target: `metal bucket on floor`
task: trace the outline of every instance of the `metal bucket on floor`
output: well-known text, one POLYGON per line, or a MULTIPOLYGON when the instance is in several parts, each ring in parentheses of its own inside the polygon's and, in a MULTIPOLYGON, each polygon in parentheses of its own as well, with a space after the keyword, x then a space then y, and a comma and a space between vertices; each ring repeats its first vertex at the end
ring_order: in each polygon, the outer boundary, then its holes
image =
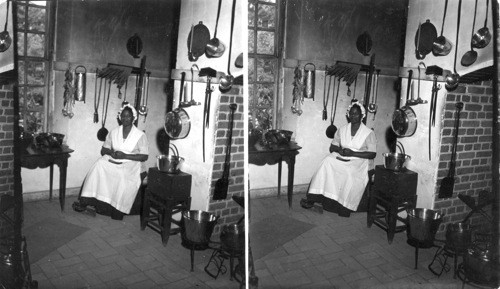
POLYGON ((182 239, 192 244, 200 244, 204 245, 209 243, 214 228, 219 218, 220 217, 211 213, 203 211, 197 210, 192 210, 188 211, 184 211, 182 214, 182 224, 181 231, 182 239))
POLYGON ((436 233, 443 219, 444 215, 436 211, 428 209, 419 208, 407 209, 407 233, 408 239, 412 239, 416 241, 421 244, 432 244, 434 241, 436 233))
POLYGON ((243 223, 232 223, 234 224, 224 225, 220 235, 221 243, 224 250, 232 252, 236 252, 243 251, 245 247, 245 227, 243 223))
POLYGON ((468 222, 460 222, 456 223, 448 223, 446 231, 446 245, 452 249, 456 252, 463 252, 467 250, 471 243, 472 239, 472 231, 468 222))

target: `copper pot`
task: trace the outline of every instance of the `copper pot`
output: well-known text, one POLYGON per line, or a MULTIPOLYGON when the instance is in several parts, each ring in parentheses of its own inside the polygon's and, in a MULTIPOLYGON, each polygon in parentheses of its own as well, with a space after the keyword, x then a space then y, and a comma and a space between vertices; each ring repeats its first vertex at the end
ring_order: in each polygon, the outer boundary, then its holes
POLYGON ((456 252, 462 252, 466 250, 470 246, 471 242, 471 231, 469 223, 465 222, 459 222, 457 223, 451 223, 447 225, 446 234, 446 244, 456 252))
POLYGON ((469 248, 464 256, 464 272, 467 279, 479 284, 491 285, 498 286, 497 266, 498 256, 494 251, 489 248, 483 248, 478 245, 474 245, 470 248, 469 248))
POLYGON ((230 251, 243 251, 245 247, 245 229, 244 224, 240 223, 232 223, 234 224, 224 225, 220 237, 223 248, 230 251))

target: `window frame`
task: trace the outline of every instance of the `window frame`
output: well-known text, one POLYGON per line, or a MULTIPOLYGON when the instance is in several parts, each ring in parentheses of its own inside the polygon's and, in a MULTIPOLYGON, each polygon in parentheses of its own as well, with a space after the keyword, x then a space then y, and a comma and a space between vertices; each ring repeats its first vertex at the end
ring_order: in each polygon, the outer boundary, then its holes
MULTIPOLYGON (((248 48, 249 66, 252 58, 253 60, 253 75, 248 77, 253 77, 253 80, 248 82, 249 87, 249 91, 254 93, 257 91, 256 86, 264 84, 273 84, 273 102, 271 106, 272 110, 273 110, 271 128, 276 128, 279 115, 279 98, 280 86, 279 86, 282 68, 282 58, 284 47, 283 28, 284 30, 284 12, 286 5, 286 0, 277 0, 274 2, 263 0, 255 0, 249 1, 248 5, 252 4, 256 7, 253 12, 254 24, 252 27, 247 22, 247 28, 249 31, 253 31, 253 38, 254 48, 252 53, 248 48), (258 27, 258 4, 275 6, 275 11, 276 15, 274 28, 270 28, 258 27), (271 54, 258 53, 257 44, 258 44, 257 39, 258 34, 257 31, 270 31, 275 33, 274 38, 274 52, 271 54), (259 81, 257 78, 257 67, 259 59, 270 60, 275 60, 274 81, 259 81)), ((252 113, 257 107, 252 106, 249 100, 249 113, 252 113)), ((249 98, 254 98, 254 95, 249 95, 249 98)))
POLYGON ((40 1, 45 3, 45 5, 39 5, 34 1, 16 1, 14 17, 18 17, 18 9, 24 9, 24 24, 16 20, 15 35, 18 46, 15 52, 18 70, 22 68, 23 74, 19 74, 18 79, 19 97, 25 100, 19 104, 20 124, 26 130, 33 133, 46 132, 48 128, 50 113, 49 109, 50 105, 49 101, 51 88, 50 84, 52 79, 52 65, 55 21, 53 15, 55 15, 55 3, 51 1, 40 1), (28 16, 29 7, 33 7, 45 9, 44 31, 40 31, 35 29, 29 29, 30 20, 28 16), (43 56, 28 56, 28 52, 29 44, 27 40, 29 35, 33 34, 44 35, 43 56), (28 90, 34 88, 41 88, 44 97, 43 101, 43 105, 37 108, 29 108, 26 104, 26 97, 28 90), (42 62, 44 66, 44 73, 43 84, 28 83, 28 67, 32 64, 40 64, 42 62), (26 121, 27 117, 31 112, 41 112, 43 116, 41 128, 36 131, 31 131, 26 121), (22 42, 23 48, 19 47, 20 42, 19 37, 24 37, 22 42), (23 54, 18 53, 22 50, 23 54))

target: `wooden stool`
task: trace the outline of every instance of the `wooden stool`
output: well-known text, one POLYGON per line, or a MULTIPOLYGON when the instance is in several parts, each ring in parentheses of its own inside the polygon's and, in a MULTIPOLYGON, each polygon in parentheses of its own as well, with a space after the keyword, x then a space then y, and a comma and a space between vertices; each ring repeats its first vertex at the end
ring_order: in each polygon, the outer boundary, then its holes
POLYGON ((191 183, 192 175, 181 172, 178 174, 170 174, 160 171, 156 168, 150 168, 148 175, 148 183, 143 203, 143 209, 141 215, 141 231, 148 227, 161 234, 162 243, 165 247, 168 242, 170 235, 176 234, 180 232, 181 221, 172 219, 172 215, 190 209, 191 197, 190 198, 191 183), (177 224, 177 228, 171 228, 171 223, 177 224))

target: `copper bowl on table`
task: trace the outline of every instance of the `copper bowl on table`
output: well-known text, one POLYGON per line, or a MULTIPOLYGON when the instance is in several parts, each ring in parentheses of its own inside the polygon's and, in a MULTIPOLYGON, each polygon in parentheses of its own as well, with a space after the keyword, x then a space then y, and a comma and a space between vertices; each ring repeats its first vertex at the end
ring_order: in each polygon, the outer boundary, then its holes
POLYGON ((270 130, 265 133, 265 140, 266 140, 268 144, 283 145, 285 145, 289 143, 291 139, 293 133, 292 131, 277 129, 275 130, 270 130))

